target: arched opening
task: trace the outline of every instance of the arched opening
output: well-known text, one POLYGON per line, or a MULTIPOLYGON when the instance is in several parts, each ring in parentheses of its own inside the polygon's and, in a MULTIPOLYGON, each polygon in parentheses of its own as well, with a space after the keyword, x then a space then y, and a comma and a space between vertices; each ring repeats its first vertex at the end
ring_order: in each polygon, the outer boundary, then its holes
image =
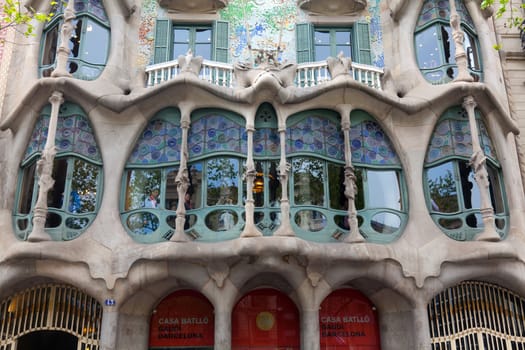
POLYGON ((32 350, 36 349, 43 350, 54 350, 58 349, 63 350, 77 350, 78 344, 78 339, 73 335, 65 332, 57 331, 36 331, 25 335, 20 338, 17 345, 17 350, 32 350))
POLYGON ((150 349, 161 349, 165 350, 178 349, 184 349, 188 350, 195 349, 212 350, 214 346, 214 308, 207 298, 198 292, 190 290, 181 290, 173 293, 162 300, 154 310, 151 317, 150 327, 149 346, 150 349))
POLYGON ((246 350, 255 349, 260 350, 281 349, 298 350, 300 347, 300 321, 298 309, 290 298, 283 293, 277 290, 269 288, 255 290, 247 294, 238 301, 233 310, 232 317, 232 350, 246 350))
POLYGON ((333 292, 325 298, 321 305, 319 312, 320 332, 320 350, 340 350, 344 349, 363 350, 380 350, 379 328, 376 308, 367 297, 357 290, 345 288, 333 292))

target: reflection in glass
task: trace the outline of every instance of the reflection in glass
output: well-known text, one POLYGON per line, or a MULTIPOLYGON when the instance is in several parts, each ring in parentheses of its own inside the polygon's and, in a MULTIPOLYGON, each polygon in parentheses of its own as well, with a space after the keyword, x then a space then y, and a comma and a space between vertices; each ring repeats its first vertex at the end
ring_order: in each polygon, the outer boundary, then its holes
POLYGON ((500 182, 500 178, 497 171, 491 164, 487 164, 487 169, 489 178, 490 186, 489 186, 492 205, 496 214, 501 214, 505 213, 505 208, 503 195, 502 190, 502 185, 500 182))
POLYGON ((54 64, 56 56, 58 41, 58 24, 56 24, 46 32, 45 36, 44 47, 42 57, 42 65, 49 65, 54 64))
POLYGON ((87 218, 67 218, 66 221, 66 225, 68 228, 75 229, 82 229, 86 227, 89 223, 89 219, 87 218))
POLYGON ((312 158, 303 158, 301 157, 292 159, 292 167, 294 190, 294 200, 296 205, 312 205, 323 206, 324 202, 324 182, 323 161, 312 158))
POLYGON ((109 32, 102 26, 92 20, 86 20, 85 36, 82 40, 82 49, 81 58, 86 62, 99 65, 105 64, 107 60, 109 43, 109 32))
POLYGON ((380 212, 372 217, 371 221, 371 225, 374 230, 380 233, 385 234, 391 234, 395 232, 399 229, 401 225, 401 221, 400 217, 392 213, 386 212, 380 212))
POLYGON ((398 175, 396 171, 381 171, 367 170, 366 174, 367 178, 367 187, 368 199, 367 208, 388 208, 397 210, 401 210, 401 196, 398 175))
POLYGON ((206 216, 205 222, 207 227, 211 230, 216 231, 226 231, 230 230, 234 228, 238 221, 237 213, 231 210, 218 210, 212 212, 206 216))
POLYGON ((447 213, 458 212, 459 207, 456 184, 454 173, 453 162, 447 162, 427 170, 427 179, 431 203, 432 211, 447 213))
POLYGON ((421 69, 429 69, 438 67, 442 65, 442 61, 441 54, 438 44, 438 34, 436 30, 437 26, 432 26, 418 33, 415 38, 416 49, 418 64, 421 69))
POLYGON ((159 225, 159 220, 156 215, 148 212, 138 212, 140 213, 135 213, 129 216, 126 222, 129 230, 136 234, 146 235, 152 233, 158 229, 159 225))
POLYGON ((24 170, 23 176, 22 185, 19 192, 20 197, 19 204, 19 209, 18 209, 21 214, 28 214, 31 210, 34 192, 35 184, 35 178, 36 162, 34 162, 24 170))
POLYGON ((329 189, 330 207, 334 209, 341 210, 348 210, 348 201, 344 193, 345 192, 344 177, 344 166, 331 163, 329 163, 328 166, 329 189))
POLYGON ((53 172, 52 176, 55 181, 53 186, 48 193, 47 202, 48 200, 48 207, 53 208, 62 209, 64 202, 64 193, 67 171, 68 163, 66 158, 58 158, 54 159, 53 172))
POLYGON ((312 210, 300 210, 295 216, 295 223, 302 229, 308 231, 317 232, 322 230, 326 227, 327 223, 326 217, 321 212, 312 210))
POLYGON ((55 228, 60 226, 62 222, 62 220, 61 216, 55 213, 49 212, 48 213, 46 219, 45 227, 48 228, 55 228))
POLYGON ((75 159, 74 163, 73 176, 68 207, 69 212, 74 213, 81 213, 94 212, 96 208, 97 190, 97 185, 99 178, 99 167, 98 167, 79 159, 75 159))
POLYGON ((167 210, 176 211, 178 203, 178 197, 177 186, 175 180, 178 173, 178 168, 169 168, 167 170, 166 185, 164 197, 165 203, 165 207, 167 210))
POLYGON ((255 207, 265 207, 265 194, 268 198, 270 208, 271 207, 279 207, 279 201, 281 197, 281 185, 277 173, 278 161, 269 161, 265 162, 261 161, 255 161, 256 173, 256 177, 254 181, 253 194, 255 207))
POLYGON ((232 158, 215 158, 207 161, 207 205, 234 205, 238 203, 239 170, 239 160, 232 158))
POLYGON ((145 202, 148 196, 151 194, 152 190, 160 188, 161 170, 156 169, 154 170, 129 170, 127 176, 125 210, 131 210, 140 208, 145 206, 145 202))
POLYGON ((438 221, 441 226, 446 229, 457 229, 462 227, 464 225, 463 224, 462 220, 457 218, 449 219, 440 218, 438 221))

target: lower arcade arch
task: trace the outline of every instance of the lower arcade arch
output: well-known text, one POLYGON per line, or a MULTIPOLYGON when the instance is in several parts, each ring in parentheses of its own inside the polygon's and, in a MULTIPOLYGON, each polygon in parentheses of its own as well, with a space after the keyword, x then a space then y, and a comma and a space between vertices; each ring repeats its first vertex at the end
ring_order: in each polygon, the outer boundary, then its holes
POLYGON ((4 299, 0 303, 0 350, 29 350, 37 348, 43 350, 61 349, 66 350, 98 350, 101 329, 102 307, 98 301, 75 287, 57 284, 43 284, 19 292, 4 299))

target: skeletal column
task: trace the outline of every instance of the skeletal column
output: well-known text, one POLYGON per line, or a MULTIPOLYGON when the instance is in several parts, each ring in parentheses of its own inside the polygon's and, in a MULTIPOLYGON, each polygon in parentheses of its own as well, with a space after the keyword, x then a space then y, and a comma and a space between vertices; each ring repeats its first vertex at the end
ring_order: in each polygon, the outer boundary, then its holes
POLYGON ((246 200, 245 206, 246 216, 245 214, 246 220, 245 227, 240 237, 255 237, 262 236, 262 234, 256 227, 254 221, 254 204, 253 191, 254 181, 256 177, 257 173, 254 162, 253 157, 253 135, 255 130, 254 125, 249 124, 246 126, 247 136, 247 144, 248 148, 245 178, 247 187, 246 200))
POLYGON ((75 26, 73 22, 76 17, 74 7, 74 0, 70 0, 67 5, 66 9, 64 11, 64 22, 61 29, 61 41, 57 51, 57 62, 55 70, 51 74, 52 77, 64 77, 62 76, 70 77, 71 75, 67 68, 67 62, 71 51, 69 48, 69 41, 75 26))
POLYGON ((290 219, 290 206, 288 194, 288 182, 291 165, 286 160, 286 127, 284 123, 280 123, 279 128, 281 153, 280 162, 278 169, 278 172, 282 190, 282 196, 280 201, 281 217, 281 224, 278 230, 275 231, 274 236, 296 236, 291 226, 290 219))
POLYGON ((450 23, 452 30, 452 35, 454 40, 455 50, 455 59, 457 66, 458 74, 454 81, 472 82, 473 80, 472 76, 469 74, 467 66, 467 56, 464 49, 464 33, 461 28, 461 18, 457 12, 456 7, 455 0, 450 0, 450 23))

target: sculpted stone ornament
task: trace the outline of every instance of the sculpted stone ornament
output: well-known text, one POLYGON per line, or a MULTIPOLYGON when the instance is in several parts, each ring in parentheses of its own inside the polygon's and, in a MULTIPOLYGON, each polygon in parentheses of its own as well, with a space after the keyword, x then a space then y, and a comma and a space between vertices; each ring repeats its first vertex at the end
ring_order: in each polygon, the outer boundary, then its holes
POLYGON ((299 7, 304 10, 308 12, 312 15, 317 15, 340 16, 358 13, 366 8, 367 4, 367 0, 298 0, 297 2, 299 7))
POLYGON ((350 231, 350 234, 346 237, 344 241, 348 243, 361 243, 366 242, 364 238, 361 234, 359 230, 358 222, 357 217, 357 211, 355 205, 355 199, 358 189, 356 183, 356 178, 354 168, 350 165, 346 165, 344 172, 345 178, 344 183, 345 187, 344 194, 347 199, 348 204, 348 218, 347 218, 350 231))
POLYGON ((471 82, 474 80, 468 71, 467 62, 467 57, 463 46, 464 42, 464 33, 461 28, 461 18, 458 13, 456 9, 455 0, 450 0, 450 23, 452 30, 452 35, 454 40, 455 48, 455 58, 458 70, 458 73, 454 81, 471 82))
POLYGON ((64 11, 64 22, 61 29, 61 40, 60 45, 57 51, 57 62, 55 70, 51 74, 52 77, 72 77, 67 68, 67 62, 71 51, 69 47, 69 42, 75 26, 72 21, 76 18, 74 7, 74 0, 70 0, 67 5, 64 11))
MULTIPOLYGON (((253 186, 257 173, 253 161, 249 161, 247 165, 247 169, 244 175, 244 180, 246 181, 247 189, 247 197, 245 206, 246 214, 246 221, 245 228, 240 236, 241 238, 254 237, 259 237, 264 235, 255 227, 254 221, 254 211, 253 186)), ((253 131, 249 132, 253 135, 253 131)))
POLYGON ((181 73, 190 73, 196 76, 198 76, 200 72, 203 60, 203 56, 198 56, 194 57, 191 48, 186 55, 178 55, 178 63, 181 73))
POLYGON ((158 0, 160 6, 166 8, 169 12, 182 13, 217 13, 217 11, 227 6, 229 1, 227 0, 158 0))
POLYGON ((332 57, 328 57, 327 60, 328 69, 333 80, 340 75, 350 75, 350 71, 352 62, 350 58, 345 57, 343 52, 340 52, 336 58, 332 57))
POLYGON ((248 63, 238 63, 234 65, 234 73, 238 87, 245 88, 256 84, 263 77, 269 76, 275 79, 279 85, 286 88, 287 87, 294 86, 294 81, 296 73, 297 65, 289 63, 282 64, 277 61, 278 50, 267 50, 251 49, 255 54, 255 65, 248 63))
POLYGON ((280 180, 282 191, 281 206, 281 225, 278 230, 273 234, 276 236, 295 236, 294 232, 291 226, 290 219, 290 206, 288 196, 288 192, 287 188, 289 175, 291 169, 291 165, 284 160, 281 159, 281 162, 277 170, 280 180))
POLYGON ((190 185, 189 175, 187 167, 185 167, 180 169, 175 179, 177 190, 178 198, 179 198, 177 206, 176 217, 176 227, 175 232, 170 239, 170 241, 175 242, 184 242, 188 241, 188 239, 184 232, 184 228, 186 219, 186 209, 184 205, 184 199, 188 189, 190 185))

